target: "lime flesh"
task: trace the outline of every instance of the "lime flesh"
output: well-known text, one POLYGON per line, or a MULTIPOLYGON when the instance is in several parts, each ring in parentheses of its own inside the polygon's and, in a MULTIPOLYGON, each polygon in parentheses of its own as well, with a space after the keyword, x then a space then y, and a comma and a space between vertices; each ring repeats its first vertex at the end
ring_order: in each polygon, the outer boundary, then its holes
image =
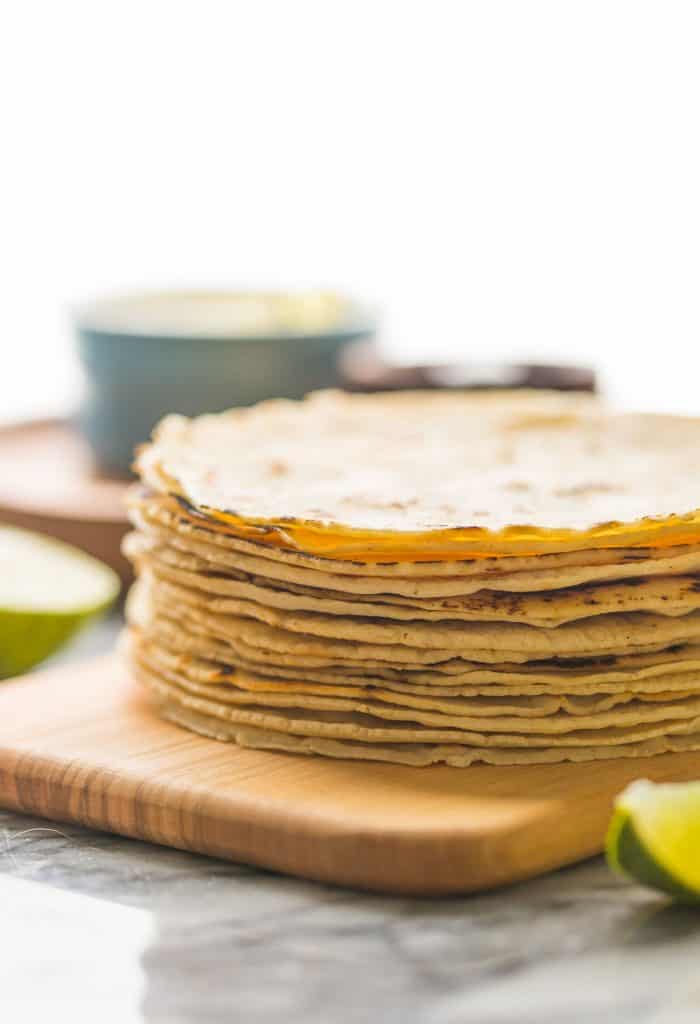
POLYGON ((49 537, 0 524, 0 678, 21 674, 53 654, 91 620, 109 607, 118 595, 120 587, 118 578, 112 570, 84 552, 49 537))
POLYGON ((606 843, 608 863, 620 874, 666 893, 683 902, 700 904, 700 782, 656 785, 644 779, 632 784, 618 796, 606 843))

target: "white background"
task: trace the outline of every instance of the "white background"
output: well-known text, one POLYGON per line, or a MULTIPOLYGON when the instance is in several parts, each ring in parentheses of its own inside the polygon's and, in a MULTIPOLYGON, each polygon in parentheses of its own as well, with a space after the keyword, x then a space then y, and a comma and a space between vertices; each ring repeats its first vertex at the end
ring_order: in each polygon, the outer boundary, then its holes
POLYGON ((0 252, 3 262, 0 416, 46 411, 74 401, 78 378, 70 353, 69 304, 108 291, 154 285, 331 284, 379 301, 386 309, 386 342, 407 356, 584 360, 601 368, 610 395, 626 404, 700 412, 697 351, 700 334, 700 4, 668 1, 432 2, 272 0, 134 0, 46 3, 27 1, 6 6, 0 40, 1 143, 0 252))

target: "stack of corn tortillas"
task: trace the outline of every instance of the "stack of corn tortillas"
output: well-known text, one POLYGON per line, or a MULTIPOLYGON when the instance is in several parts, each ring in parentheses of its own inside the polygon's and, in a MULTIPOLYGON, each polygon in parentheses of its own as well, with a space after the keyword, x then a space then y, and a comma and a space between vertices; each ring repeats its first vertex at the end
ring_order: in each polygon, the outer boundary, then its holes
POLYGON ((550 763, 700 749, 700 420, 610 413, 590 397, 537 393, 346 395, 328 391, 299 402, 278 401, 214 416, 164 419, 136 462, 142 483, 129 502, 134 529, 125 546, 140 576, 129 601, 128 655, 135 673, 164 717, 209 736, 253 747, 418 765, 550 763))

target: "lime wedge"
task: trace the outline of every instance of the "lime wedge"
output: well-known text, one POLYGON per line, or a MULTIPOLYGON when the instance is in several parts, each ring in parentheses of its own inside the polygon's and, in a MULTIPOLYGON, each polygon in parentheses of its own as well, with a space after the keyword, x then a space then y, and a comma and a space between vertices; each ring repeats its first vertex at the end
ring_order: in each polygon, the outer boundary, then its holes
POLYGON ((616 799, 614 812, 607 836, 606 851, 609 864, 618 873, 673 896, 677 900, 688 903, 700 903, 700 782, 673 784, 656 784, 640 779, 626 788, 616 799))
POLYGON ((49 537, 0 524, 0 678, 16 675, 26 671, 56 651, 90 620, 108 608, 119 593, 120 586, 118 578, 110 568, 79 550, 49 537))

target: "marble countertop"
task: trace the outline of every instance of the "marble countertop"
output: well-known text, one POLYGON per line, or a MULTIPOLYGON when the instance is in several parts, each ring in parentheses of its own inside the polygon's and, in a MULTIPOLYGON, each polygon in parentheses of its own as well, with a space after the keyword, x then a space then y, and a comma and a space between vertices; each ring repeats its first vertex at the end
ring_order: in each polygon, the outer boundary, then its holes
MULTIPOLYGON (((700 912, 673 906, 643 888, 617 881, 599 858, 527 883, 475 897, 438 900, 384 898, 335 889, 70 826, 56 825, 0 810, 0 896, 1 916, 0 1007, 14 1023, 38 1019, 105 1024, 243 1022, 247 1024, 374 1024, 594 1024, 698 1024, 700 1016, 700 912)), ((62 658, 86 656, 112 643, 115 625, 108 623, 94 631, 62 658)))

